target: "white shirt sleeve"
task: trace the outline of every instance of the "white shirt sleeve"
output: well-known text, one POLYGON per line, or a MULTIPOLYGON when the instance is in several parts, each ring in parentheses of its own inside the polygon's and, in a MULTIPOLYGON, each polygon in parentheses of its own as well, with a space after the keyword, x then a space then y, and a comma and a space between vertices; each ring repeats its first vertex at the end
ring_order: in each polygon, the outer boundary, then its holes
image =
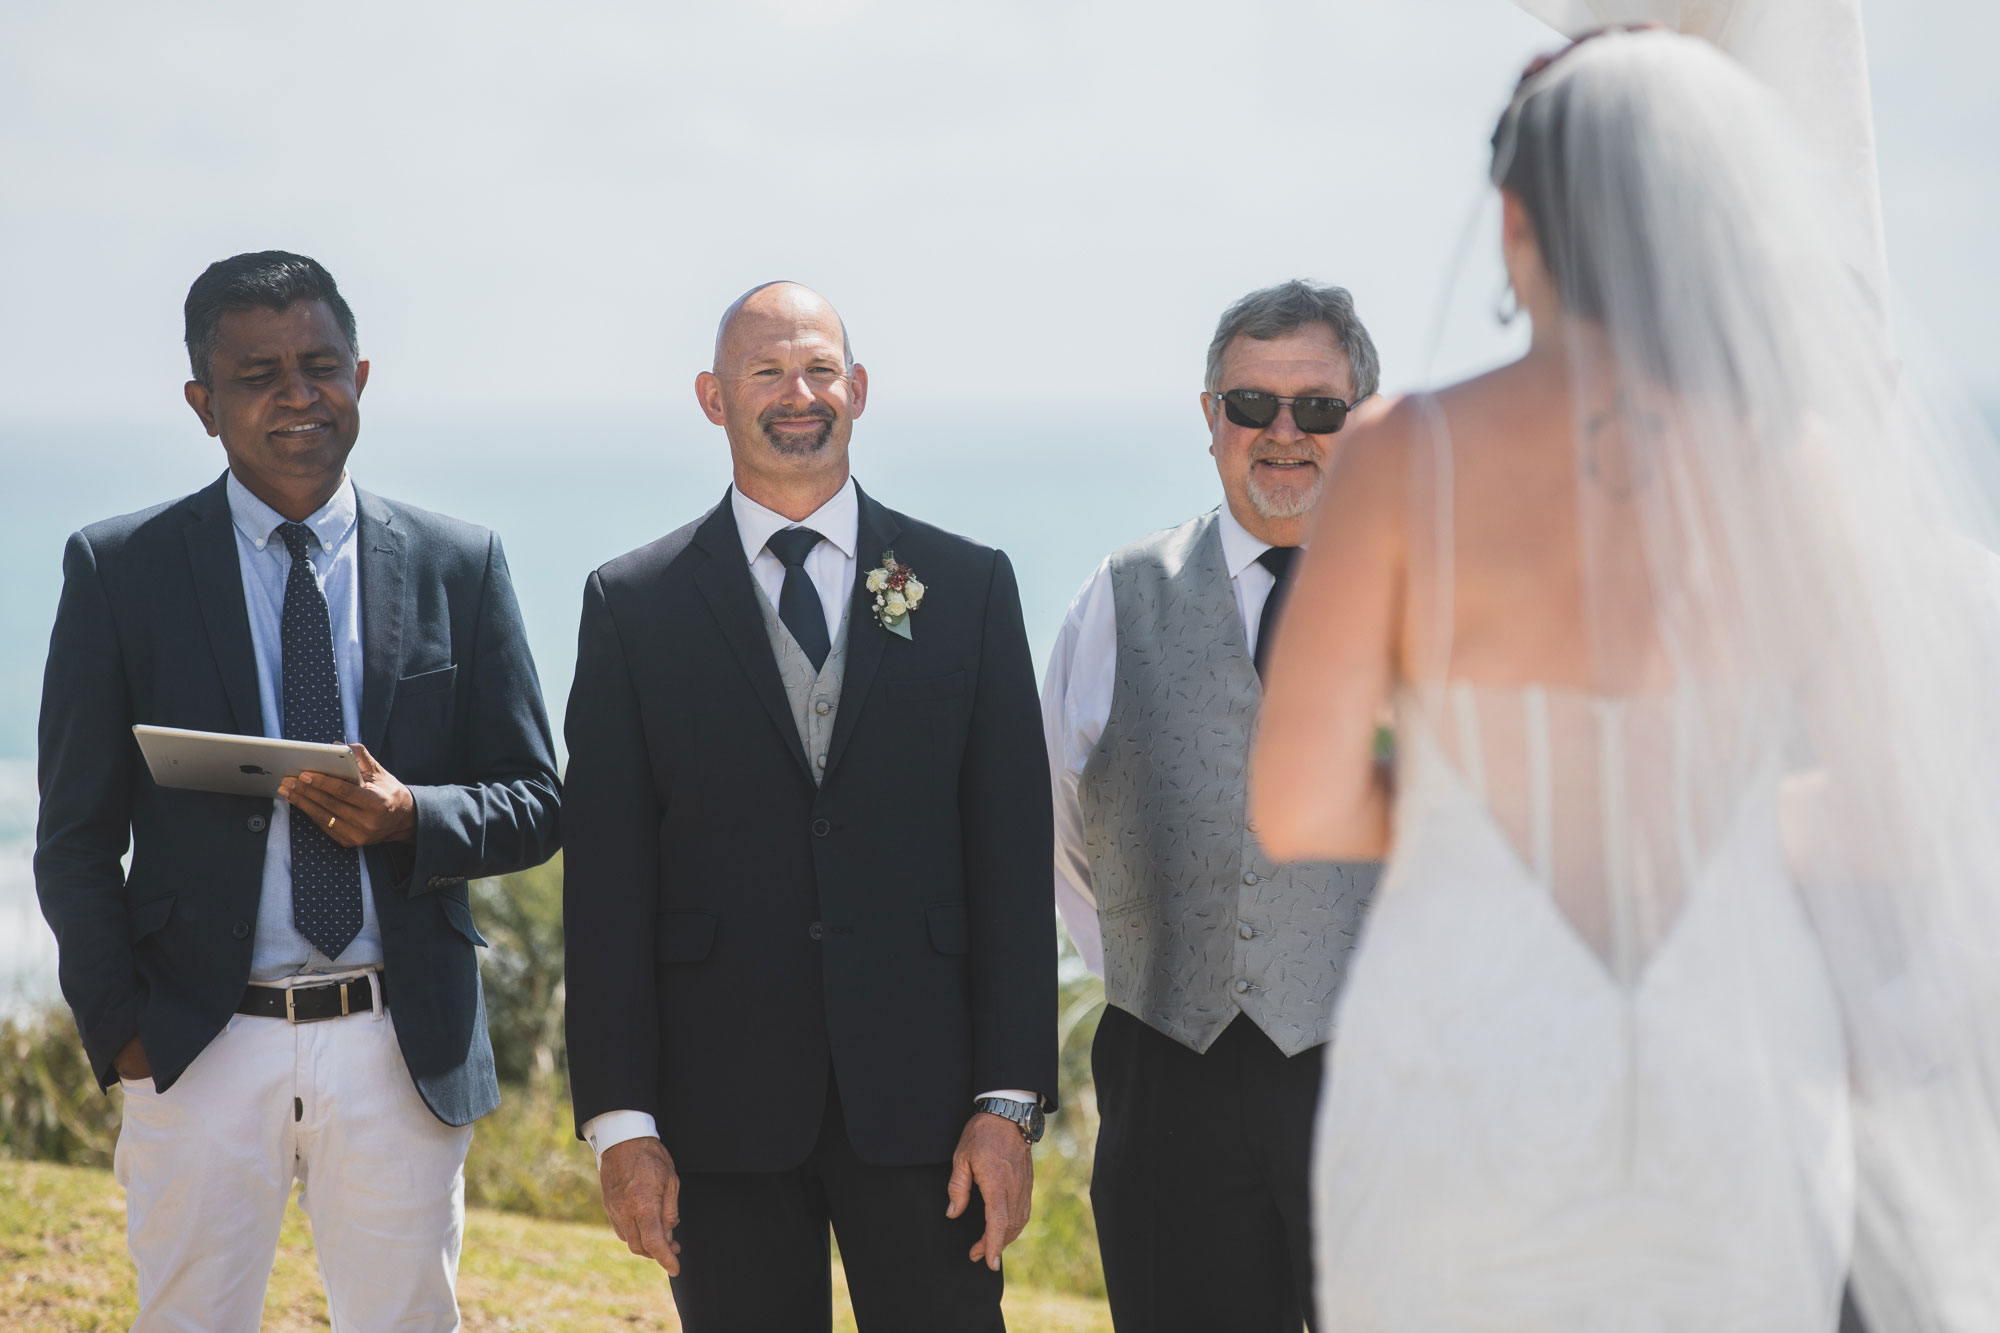
POLYGON ((638 1138, 659 1138, 655 1117, 648 1113, 632 1110, 619 1110, 602 1113, 585 1122, 582 1128, 584 1137, 591 1147, 600 1165, 604 1152, 619 1143, 638 1138))
POLYGON ((1051 652, 1043 693, 1043 717, 1053 790, 1055 848, 1053 888, 1058 911, 1087 968, 1102 978, 1104 971, 1100 925, 1078 795, 1078 781, 1107 724, 1115 685, 1116 617, 1108 560, 1085 583, 1071 607, 1051 652))

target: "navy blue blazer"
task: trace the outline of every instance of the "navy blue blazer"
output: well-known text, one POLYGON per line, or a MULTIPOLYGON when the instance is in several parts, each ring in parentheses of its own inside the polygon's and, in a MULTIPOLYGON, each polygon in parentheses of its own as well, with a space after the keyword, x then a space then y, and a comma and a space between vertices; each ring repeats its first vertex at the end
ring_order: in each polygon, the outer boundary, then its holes
MULTIPOLYGON (((235 1012, 250 973, 270 811, 268 799, 163 788, 153 782, 129 730, 138 723, 254 735, 263 732, 253 648, 224 479, 164 506, 94 524, 70 538, 44 682, 38 738, 40 803, 35 872, 41 906, 59 941, 59 978, 101 1085, 115 1081, 114 1057, 133 1035, 141 1037, 158 1088, 165 1093, 235 1012)), ((499 540, 489 531, 357 490, 360 600, 364 666, 360 741, 415 795, 416 842, 366 848, 399 1044, 420 1094, 442 1122, 467 1125, 499 1104, 466 881, 539 865, 558 850, 559 788, 544 704, 499 540)))

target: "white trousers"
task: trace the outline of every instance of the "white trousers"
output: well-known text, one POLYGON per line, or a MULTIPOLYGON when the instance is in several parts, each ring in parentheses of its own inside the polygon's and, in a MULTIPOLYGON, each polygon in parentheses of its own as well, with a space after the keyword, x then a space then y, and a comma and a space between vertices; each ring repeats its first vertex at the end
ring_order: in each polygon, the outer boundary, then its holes
POLYGON ((473 1129, 441 1124, 423 1103, 404 1064, 389 1013, 379 1010, 295 1026, 282 1019, 236 1015, 166 1093, 156 1092, 151 1079, 124 1083, 124 1114, 114 1160, 115 1176, 127 1194, 129 1247, 136 1266, 140 1310, 133 1333, 254 1333, 259 1327, 290 1187, 299 1180, 335 1333, 459 1328, 454 1288, 463 1232, 463 1167, 473 1129))

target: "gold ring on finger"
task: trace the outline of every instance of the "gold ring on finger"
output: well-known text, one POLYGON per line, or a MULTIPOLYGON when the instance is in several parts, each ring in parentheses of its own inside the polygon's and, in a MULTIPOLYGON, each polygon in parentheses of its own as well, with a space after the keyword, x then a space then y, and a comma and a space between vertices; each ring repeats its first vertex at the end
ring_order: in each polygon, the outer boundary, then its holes
POLYGON ((331 830, 337 822, 337 817, 329 817, 328 829, 331 830))

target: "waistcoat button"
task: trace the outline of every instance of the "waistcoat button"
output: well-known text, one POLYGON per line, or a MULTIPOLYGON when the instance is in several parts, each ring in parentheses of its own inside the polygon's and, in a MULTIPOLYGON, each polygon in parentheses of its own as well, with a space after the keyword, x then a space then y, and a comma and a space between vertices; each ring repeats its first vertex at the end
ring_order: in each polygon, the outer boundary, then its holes
POLYGON ((266 829, 268 821, 266 816, 260 814, 250 816, 246 822, 246 826, 251 833, 260 833, 266 829))
POLYGON ((812 833, 818 837, 826 837, 830 832, 831 826, 829 821, 824 818, 815 819, 811 826, 812 833))
POLYGON ((1237 994, 1245 994, 1250 988, 1250 984, 1247 980, 1239 979, 1234 984, 1234 989, 1237 994))
POLYGON ((831 712, 831 706, 826 700, 820 700, 815 703, 815 711, 820 716, 825 716, 831 712))
POLYGON ((1246 872, 1243 876, 1243 883, 1247 886, 1256 886, 1259 882, 1259 876, 1254 872, 1246 872))
POLYGON ((1241 939, 1246 940, 1252 939, 1256 933, 1250 925, 1246 924, 1239 924, 1239 934, 1241 939))

